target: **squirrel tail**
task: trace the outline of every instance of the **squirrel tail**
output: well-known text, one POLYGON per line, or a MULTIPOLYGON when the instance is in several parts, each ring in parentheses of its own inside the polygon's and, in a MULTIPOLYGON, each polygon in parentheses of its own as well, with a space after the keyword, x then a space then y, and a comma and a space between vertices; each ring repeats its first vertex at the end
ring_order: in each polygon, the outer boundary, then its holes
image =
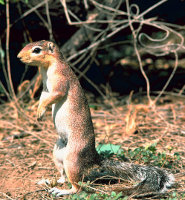
POLYGON ((174 175, 170 174, 165 170, 158 168, 159 167, 147 166, 135 165, 131 163, 115 161, 106 159, 101 161, 101 167, 105 170, 113 174, 117 177, 119 177, 128 180, 133 180, 139 183, 133 188, 135 192, 140 193, 155 193, 155 192, 159 193, 163 193, 167 191, 173 184, 175 180, 174 175))

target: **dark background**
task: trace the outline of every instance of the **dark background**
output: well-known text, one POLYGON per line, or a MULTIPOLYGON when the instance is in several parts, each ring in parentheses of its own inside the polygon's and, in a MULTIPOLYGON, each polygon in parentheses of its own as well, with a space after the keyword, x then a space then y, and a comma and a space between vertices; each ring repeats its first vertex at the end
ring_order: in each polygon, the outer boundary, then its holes
MULTIPOLYGON (((133 47, 133 43, 130 28, 126 28, 101 44, 96 50, 95 57, 97 62, 88 60, 80 70, 83 71, 89 64, 90 66, 86 73, 86 76, 102 89, 101 85, 110 85, 111 90, 122 95, 127 94, 132 90, 135 92, 146 90, 146 83, 140 71, 133 47), (103 46, 126 41, 126 44, 121 44, 115 45, 105 48, 100 48, 103 46), (122 59, 129 60, 125 65, 120 64, 122 59)), ((10 30, 10 42, 9 47, 12 78, 15 90, 23 80, 32 79, 37 72, 37 68, 33 67, 26 68, 17 58, 17 54, 25 44, 31 41, 35 41, 44 39, 48 40, 50 36, 47 29, 43 24, 39 17, 33 12, 27 16, 20 20, 18 20, 25 12, 32 8, 40 2, 29 0, 27 4, 21 1, 14 2, 10 0, 10 23, 12 26, 10 30)), ((146 53, 141 53, 142 60, 144 61, 144 68, 150 81, 152 91, 158 91, 162 89, 174 67, 174 57, 173 53, 161 57, 157 57, 146 53), (157 60, 161 60, 162 64, 167 64, 166 68, 161 67, 160 69, 156 66, 157 60), (149 65, 145 61, 149 58, 150 60, 149 65)), ((49 8, 54 40, 62 48, 81 27, 68 24, 60 1, 49 1, 49 8)), ((157 20, 184 26, 185 16, 185 4, 183 0, 170 0, 148 13, 145 18, 157 17, 157 20)), ((83 1, 74 1, 70 0, 66 2, 68 6, 81 20, 86 20, 88 13, 92 11, 94 8, 89 2, 89 11, 84 8, 83 1)), ((182 61, 167 89, 169 91, 176 89, 180 89, 185 85, 184 66, 182 61)), ((3 51, 5 52, 6 32, 6 9, 5 5, 0 5, 0 36, 3 51)), ((139 7, 141 13, 159 1, 152 0, 148 1, 144 0, 129 1, 133 4, 136 3, 139 7)), ((87 90, 93 92, 98 95, 98 93, 94 87, 83 78, 80 78, 82 86, 87 90)), ((158 34, 160 31, 153 27, 149 26, 143 26, 142 32, 152 35, 154 33, 158 34)), ((45 5, 37 9, 37 10, 46 21, 45 5)), ((2 68, 0 65, 0 78, 4 86, 7 87, 2 68)), ((184 50, 178 52, 179 60, 183 59, 184 55, 184 50)), ((86 42, 83 46, 79 46, 77 51, 87 47, 90 43, 86 42)), ((120 8, 125 11, 127 11, 124 0, 120 8)), ((83 60, 73 67, 79 68, 83 61, 83 60)), ((66 56, 69 57, 67 49, 66 56)), ((74 59, 70 62, 73 65, 74 59)), ((183 30, 181 30, 183 36, 184 34, 183 30)))

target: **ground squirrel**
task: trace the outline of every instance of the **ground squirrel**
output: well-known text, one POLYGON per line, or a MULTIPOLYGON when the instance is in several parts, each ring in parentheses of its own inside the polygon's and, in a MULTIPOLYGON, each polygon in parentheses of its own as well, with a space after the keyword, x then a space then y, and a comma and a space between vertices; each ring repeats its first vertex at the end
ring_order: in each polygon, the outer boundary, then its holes
POLYGON ((42 118, 48 106, 52 105, 52 113, 53 121, 59 136, 54 148, 53 155, 55 164, 62 175, 58 182, 63 183, 65 182, 65 174, 73 187, 69 190, 60 190, 56 188, 51 189, 52 193, 58 196, 75 193, 80 190, 79 181, 81 181, 83 176, 86 171, 96 165, 105 170, 112 172, 117 176, 130 178, 141 182, 131 190, 139 189, 140 192, 163 192, 174 183, 173 175, 169 174, 165 171, 156 167, 135 165, 130 163, 106 160, 102 159, 95 149, 95 136, 89 108, 85 95, 76 76, 68 64, 64 60, 56 44, 49 41, 42 40, 37 42, 30 43, 23 48, 18 55, 22 62, 34 66, 40 66, 43 79, 43 90, 41 95, 37 113, 38 120, 42 118))

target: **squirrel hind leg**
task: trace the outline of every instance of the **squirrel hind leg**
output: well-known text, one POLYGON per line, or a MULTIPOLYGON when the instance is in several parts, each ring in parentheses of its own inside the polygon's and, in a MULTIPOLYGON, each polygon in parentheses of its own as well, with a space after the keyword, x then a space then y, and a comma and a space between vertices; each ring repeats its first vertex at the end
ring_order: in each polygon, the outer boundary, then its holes
POLYGON ((54 158, 54 162, 57 168, 61 175, 61 177, 57 180, 57 184, 58 183, 62 184, 66 182, 66 176, 64 168, 63 162, 59 161, 58 160, 54 158))
POLYGON ((58 182, 56 183, 58 183, 62 184, 66 182, 66 177, 64 167, 63 160, 65 159, 63 158, 65 154, 66 149, 65 147, 61 148, 58 148, 60 147, 56 144, 53 151, 53 159, 56 166, 61 175, 60 179, 56 181, 58 182))
POLYGON ((58 183, 62 184, 66 182, 66 176, 64 168, 63 162, 57 161, 59 160, 54 159, 54 162, 57 168, 61 175, 61 177, 57 180, 57 184, 58 183))
MULTIPOLYGON (((79 175, 80 174, 75 171, 79 171, 77 169, 75 170, 68 165, 66 166, 65 164, 65 172, 67 177, 69 181, 72 185, 72 188, 68 190, 61 190, 57 188, 53 188, 48 192, 57 197, 59 197, 64 195, 68 195, 78 193, 76 192, 80 191, 80 185, 79 187, 78 183, 80 180, 79 175)), ((65 177, 63 176, 61 176, 61 180, 60 178, 57 182, 64 183, 65 181, 65 177)), ((75 167, 78 168, 78 166, 75 167)))

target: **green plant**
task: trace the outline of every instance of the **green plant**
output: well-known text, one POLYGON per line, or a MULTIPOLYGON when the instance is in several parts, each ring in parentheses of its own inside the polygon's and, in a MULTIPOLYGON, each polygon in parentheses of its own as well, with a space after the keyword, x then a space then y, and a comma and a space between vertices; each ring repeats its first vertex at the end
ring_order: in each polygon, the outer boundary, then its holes
MULTIPOLYGON (((174 153, 174 155, 170 155, 166 152, 158 152, 156 147, 158 143, 154 143, 146 147, 139 147, 133 150, 129 149, 128 151, 123 151, 124 155, 128 157, 132 160, 136 160, 140 163, 149 164, 151 164, 155 166, 170 168, 170 169, 175 165, 177 165, 176 161, 180 160, 180 156, 178 153, 174 153)), ((170 149, 169 151, 171 151, 170 149)))
POLYGON ((98 153, 107 158, 109 158, 115 155, 117 157, 122 160, 125 160, 125 156, 132 160, 137 160, 137 162, 146 164, 151 164, 155 166, 164 167, 171 169, 173 167, 178 165, 178 161, 182 158, 180 158, 180 154, 178 153, 177 152, 172 155, 170 155, 172 149, 169 149, 169 153, 167 152, 158 152, 157 149, 157 143, 153 143, 145 147, 139 147, 133 150, 129 149, 127 151, 122 149, 121 146, 122 145, 106 144, 102 144, 98 145, 97 149, 98 153))
POLYGON ((124 151, 121 149, 121 145, 116 145, 112 144, 108 143, 110 144, 99 144, 96 149, 98 153, 107 158, 109 158, 113 156, 114 154, 118 154, 118 155, 122 153, 124 151))
MULTIPOLYGON (((136 160, 140 163, 146 163, 144 164, 152 163, 152 165, 165 167, 172 168, 174 162, 180 160, 180 155, 176 153, 175 152, 173 156, 169 156, 166 152, 157 152, 157 142, 152 144, 145 147, 139 147, 133 150, 129 149, 128 151, 122 149, 121 145, 107 144, 102 144, 98 145, 97 150, 100 154, 107 158, 109 158, 113 156, 117 156, 120 159, 125 158, 125 156, 130 158, 132 160, 136 160)), ((89 181, 85 183, 83 182, 79 182, 79 184, 83 187, 87 189, 87 190, 67 197, 64 199, 75 200, 87 200, 85 199, 92 200, 117 200, 117 199, 122 200, 126 200, 128 199, 127 195, 126 197, 122 197, 122 193, 111 192, 111 194, 107 194, 102 192, 98 190, 99 191, 95 193, 93 189, 94 194, 92 194, 90 182, 89 181), (89 190, 91 192, 86 192, 89 190)), ((169 200, 174 200, 183 199, 185 196, 184 194, 179 194, 175 192, 174 192, 166 199, 169 200)), ((171 152, 172 148, 168 150, 171 152)))
POLYGON ((179 193, 173 192, 168 198, 162 199, 160 200, 181 200, 185 199, 185 193, 177 194, 179 193))
POLYGON ((75 200, 88 200, 86 199, 91 200, 119 200, 117 199, 122 200, 126 200, 129 198, 127 197, 122 197, 122 193, 121 192, 117 194, 116 192, 112 192, 111 194, 99 193, 97 193, 89 194, 85 192, 81 192, 73 195, 68 196, 70 197, 66 197, 66 199, 75 200))

